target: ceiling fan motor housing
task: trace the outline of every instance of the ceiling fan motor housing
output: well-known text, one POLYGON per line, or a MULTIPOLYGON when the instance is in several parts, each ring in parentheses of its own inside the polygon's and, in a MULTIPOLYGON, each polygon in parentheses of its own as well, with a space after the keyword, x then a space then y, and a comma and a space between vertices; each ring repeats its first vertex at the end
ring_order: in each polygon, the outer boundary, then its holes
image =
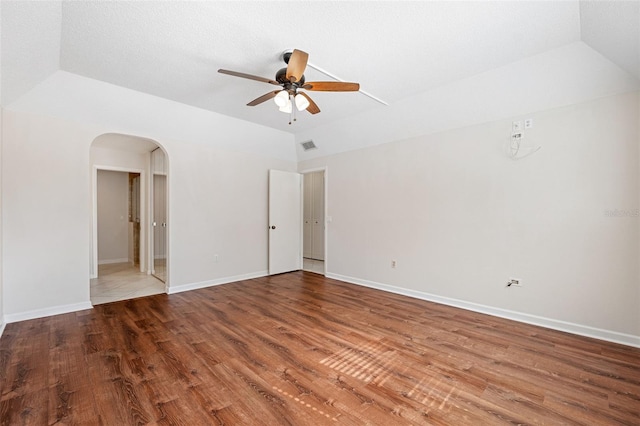
POLYGON ((279 83, 283 85, 285 89, 289 89, 293 87, 287 87, 287 85, 292 85, 298 88, 304 85, 305 79, 304 75, 301 76, 299 80, 293 83, 290 82, 286 77, 287 68, 286 67, 281 69, 276 73, 275 80, 279 83))

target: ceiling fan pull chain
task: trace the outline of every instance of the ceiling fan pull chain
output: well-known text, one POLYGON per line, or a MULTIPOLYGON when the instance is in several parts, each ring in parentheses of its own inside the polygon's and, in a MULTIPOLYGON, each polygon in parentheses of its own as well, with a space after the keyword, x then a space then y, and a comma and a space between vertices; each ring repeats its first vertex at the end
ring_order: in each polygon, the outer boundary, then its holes
POLYGON ((296 117, 297 112, 297 108, 295 105, 295 98, 292 94, 292 106, 293 120, 294 122, 297 121, 297 115, 296 117))
POLYGON ((294 114, 294 110, 292 102, 292 97, 290 93, 289 96, 289 104, 291 105, 290 116, 289 125, 293 124, 292 123, 292 119, 294 114))

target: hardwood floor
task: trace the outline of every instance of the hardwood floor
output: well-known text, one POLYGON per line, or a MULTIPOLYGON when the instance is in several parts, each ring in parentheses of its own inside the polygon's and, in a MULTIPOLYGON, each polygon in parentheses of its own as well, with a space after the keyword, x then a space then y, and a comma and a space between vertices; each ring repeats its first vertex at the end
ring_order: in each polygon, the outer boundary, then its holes
POLYGON ((163 424, 208 425, 390 425, 583 424, 587 425, 640 424, 640 349, 589 339, 335 281, 314 273, 296 272, 172 295, 165 294, 101 305, 90 310, 7 325, 0 343, 0 416, 2 425, 29 424, 103 424, 108 425, 163 424))

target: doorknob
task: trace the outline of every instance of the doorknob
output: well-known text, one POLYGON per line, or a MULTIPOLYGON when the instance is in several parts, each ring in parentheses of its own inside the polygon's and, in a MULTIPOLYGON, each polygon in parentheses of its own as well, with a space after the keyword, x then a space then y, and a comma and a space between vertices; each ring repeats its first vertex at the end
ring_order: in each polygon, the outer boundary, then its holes
POLYGON ((272 229, 276 229, 276 226, 272 225, 271 228, 272 229))

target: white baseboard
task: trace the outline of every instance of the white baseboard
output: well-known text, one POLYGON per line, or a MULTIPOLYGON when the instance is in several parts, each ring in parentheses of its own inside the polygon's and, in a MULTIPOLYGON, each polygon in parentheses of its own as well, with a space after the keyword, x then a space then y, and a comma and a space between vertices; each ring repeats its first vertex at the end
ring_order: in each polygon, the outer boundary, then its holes
POLYGON ((6 323, 11 323, 33 319, 68 313, 94 308, 89 301, 73 304, 56 306, 13 314, 6 314, 4 317, 6 323))
POLYGON ((2 320, 4 321, 0 324, 0 338, 1 338, 6 326, 6 320, 2 320))
POLYGON ((263 277, 268 275, 268 271, 259 271, 252 273, 227 277, 211 280, 200 282, 181 285, 175 286, 170 286, 167 292, 168 294, 172 294, 219 285, 245 280, 263 277))
POLYGON ((516 321, 583 336, 640 348, 640 336, 631 335, 553 319, 474 303, 403 288, 367 280, 330 273, 326 273, 326 277, 354 284, 433 302, 516 321))
POLYGON ((130 262, 129 258, 121 258, 117 259, 108 259, 100 260, 98 261, 98 265, 110 264, 121 263, 130 263, 130 262))

